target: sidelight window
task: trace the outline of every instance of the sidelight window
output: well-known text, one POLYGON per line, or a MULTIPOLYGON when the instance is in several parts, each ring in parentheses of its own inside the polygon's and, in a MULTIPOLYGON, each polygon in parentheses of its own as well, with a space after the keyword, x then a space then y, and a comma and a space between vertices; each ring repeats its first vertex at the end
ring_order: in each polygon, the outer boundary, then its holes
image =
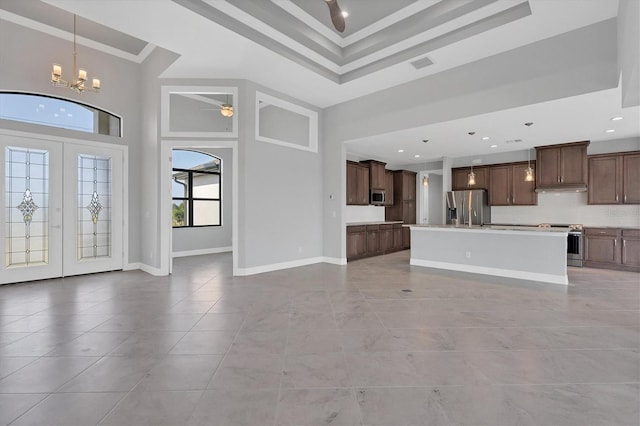
POLYGON ((174 228, 208 226, 221 226, 222 203, 221 190, 221 159, 212 155, 196 151, 177 149, 172 151, 172 223, 174 228))

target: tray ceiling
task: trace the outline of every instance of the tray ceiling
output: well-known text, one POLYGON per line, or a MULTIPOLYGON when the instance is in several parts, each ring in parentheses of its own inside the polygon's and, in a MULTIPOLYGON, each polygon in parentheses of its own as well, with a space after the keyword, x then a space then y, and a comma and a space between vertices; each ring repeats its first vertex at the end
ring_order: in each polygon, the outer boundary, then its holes
POLYGON ((334 30, 329 17, 328 9, 322 0, 286 0, 270 1, 230 0, 226 1, 210 0, 172 0, 177 3, 208 19, 300 64, 338 84, 342 84, 406 61, 411 61, 417 69, 434 64, 429 57, 430 52, 497 28, 531 15, 531 9, 528 1, 473 0, 459 1, 431 0, 418 1, 404 0, 389 2, 369 2, 361 0, 344 0, 340 2, 342 9, 349 12, 346 31, 342 34, 334 30))

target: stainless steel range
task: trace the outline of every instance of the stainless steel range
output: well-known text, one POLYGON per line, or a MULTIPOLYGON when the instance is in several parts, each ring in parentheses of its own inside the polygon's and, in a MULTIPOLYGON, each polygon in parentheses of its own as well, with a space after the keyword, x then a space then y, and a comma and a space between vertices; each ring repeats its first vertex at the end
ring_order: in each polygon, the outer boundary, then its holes
POLYGON ((583 267, 583 228, 582 224, 553 224, 543 223, 538 225, 538 227, 549 228, 569 228, 567 244, 567 265, 572 266, 583 267))

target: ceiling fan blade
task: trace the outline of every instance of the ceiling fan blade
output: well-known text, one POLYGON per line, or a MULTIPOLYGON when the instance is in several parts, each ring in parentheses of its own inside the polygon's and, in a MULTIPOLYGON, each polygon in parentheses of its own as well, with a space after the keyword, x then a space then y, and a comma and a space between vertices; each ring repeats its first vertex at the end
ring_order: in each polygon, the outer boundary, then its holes
POLYGON ((336 0, 325 0, 329 8, 331 20, 335 28, 338 32, 343 32, 345 29, 345 20, 341 10, 336 0))

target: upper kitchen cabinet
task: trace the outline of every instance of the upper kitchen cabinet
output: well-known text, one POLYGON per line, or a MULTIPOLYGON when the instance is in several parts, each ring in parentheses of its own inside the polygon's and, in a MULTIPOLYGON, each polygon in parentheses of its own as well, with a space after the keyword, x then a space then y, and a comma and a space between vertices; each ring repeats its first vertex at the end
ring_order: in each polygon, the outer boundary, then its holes
POLYGON ((640 152, 623 156, 623 203, 628 204, 640 204, 640 152))
MULTIPOLYGON (((513 163, 501 165, 497 165, 489 167, 489 205, 494 206, 531 205, 537 205, 537 196, 533 181, 525 181, 526 171, 528 163, 513 163)), ((535 174, 535 163, 531 161, 531 166, 535 174)))
POLYGON ((373 160, 368 160, 366 161, 361 161, 361 164, 363 164, 367 167, 369 171, 369 175, 370 189, 385 190, 385 169, 386 163, 381 162, 373 160))
POLYGON ((346 169, 347 175, 347 205, 369 205, 369 168, 361 164, 355 162, 347 161, 346 169))
POLYGON ((640 204, 640 152, 632 152, 628 153, 621 153, 597 155, 589 156, 588 163, 588 204, 640 204))
POLYGON ((393 190, 394 204, 385 208, 385 219, 388 221, 402 221, 406 224, 416 224, 416 173, 404 170, 393 171, 394 188, 393 190))
POLYGON ((385 206, 392 206, 394 203, 394 193, 393 195, 394 187, 394 173, 390 170, 385 170, 385 206))
POLYGON ((471 171, 471 167, 465 167, 463 168, 456 168, 452 169, 452 190, 483 189, 489 190, 490 182, 489 171, 489 167, 474 167, 473 171, 476 176, 475 179, 476 183, 472 186, 468 186, 468 177, 471 171))
POLYGON ((536 190, 559 189, 586 189, 588 175, 587 170, 587 148, 589 141, 565 144, 536 147, 536 162, 537 166, 536 181, 536 190))

